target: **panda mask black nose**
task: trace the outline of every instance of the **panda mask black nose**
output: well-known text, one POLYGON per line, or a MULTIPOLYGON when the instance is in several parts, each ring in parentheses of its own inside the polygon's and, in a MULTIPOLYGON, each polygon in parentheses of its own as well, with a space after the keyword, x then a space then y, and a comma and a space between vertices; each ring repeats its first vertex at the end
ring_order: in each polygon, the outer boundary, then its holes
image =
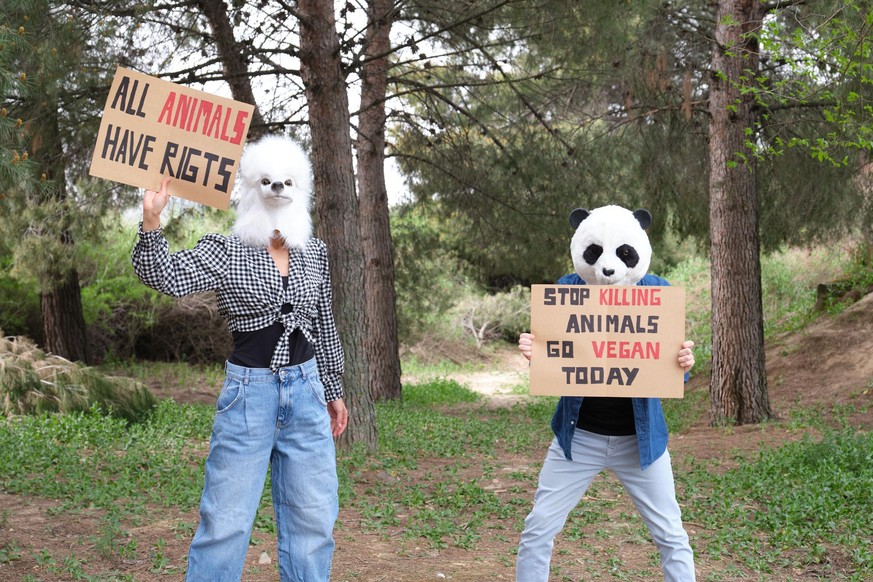
POLYGON ((651 215, 645 210, 632 211, 616 206, 607 206, 590 211, 583 209, 577 209, 571 214, 570 223, 577 229, 571 242, 571 253, 576 271, 583 280, 590 284, 633 285, 645 275, 651 259, 651 247, 644 229, 651 223, 651 215))

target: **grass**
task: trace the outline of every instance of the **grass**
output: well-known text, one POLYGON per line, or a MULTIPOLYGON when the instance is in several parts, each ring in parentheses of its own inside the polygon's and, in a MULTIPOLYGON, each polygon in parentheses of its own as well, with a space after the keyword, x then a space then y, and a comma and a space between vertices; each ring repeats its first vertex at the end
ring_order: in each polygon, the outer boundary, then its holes
POLYGON ((106 416, 96 409, 63 415, 21 416, 6 420, 0 427, 0 485, 7 493, 20 493, 58 499, 68 508, 96 507, 111 512, 120 512, 131 518, 144 516, 149 506, 187 506, 198 504, 202 482, 202 452, 211 428, 212 406, 180 406, 164 400, 146 422, 130 426, 122 420, 106 416))
POLYGON ((685 519, 705 526, 700 545, 704 553, 713 557, 738 556, 742 565, 757 573, 771 574, 778 569, 819 569, 824 577, 830 579, 838 573, 831 571, 832 564, 851 563, 846 579, 861 580, 873 573, 872 526, 869 518, 873 502, 873 433, 843 429, 828 432, 821 440, 805 439, 774 449, 763 449, 753 462, 721 474, 699 471, 679 474, 687 495, 699 496, 696 502, 685 507, 685 519))
MULTIPOLYGON (((377 405, 380 451, 376 456, 353 450, 339 453, 343 509, 361 514, 360 529, 427 546, 436 550, 456 548, 475 552, 483 541, 497 537, 512 546, 531 503, 540 461, 551 435, 548 425, 555 399, 532 399, 508 408, 487 407, 476 394, 453 382, 442 379, 405 387, 404 401, 377 405)), ((873 435, 818 423, 825 436, 819 440, 809 437, 776 449, 764 450, 752 461, 726 471, 717 463, 690 463, 676 470, 686 520, 703 526, 694 540, 697 553, 716 564, 725 562, 709 579, 732 579, 731 569, 767 578, 799 568, 818 567, 826 578, 857 580, 873 574, 869 515, 873 507, 873 435), (844 564, 839 573, 829 569, 831 563, 844 564)), ((147 421, 132 426, 97 412, 18 417, 0 424, 0 487, 5 491, 61 500, 60 512, 98 508, 104 513, 90 542, 103 557, 147 560, 154 572, 178 575, 159 544, 138 544, 129 524, 147 519, 149 507, 162 506, 185 510, 197 506, 202 482, 202 466, 213 407, 164 401, 147 421)), ((607 567, 611 579, 637 579, 658 568, 633 569, 613 554, 598 555, 591 544, 650 544, 645 527, 613 479, 595 479, 583 508, 571 513, 558 549, 588 553, 591 572, 607 567)), ((665 405, 672 430, 682 431, 701 405, 692 398, 665 405)), ((44 556, 50 570, 86 576, 88 565, 85 559, 68 556, 44 556)), ((25 551, 13 540, 0 547, 0 563, 21 560, 25 551)), ((275 531, 266 490, 257 523, 258 531, 275 531)), ((190 536, 193 525, 187 524, 180 535, 190 536)))
POLYGON ((190 386, 192 390, 205 386, 221 385, 224 378, 224 367, 218 364, 206 365, 195 365, 185 362, 165 362, 133 361, 107 363, 102 368, 116 374, 123 374, 143 383, 150 381, 160 384, 184 386, 190 386))
MULTIPOLYGON (((816 283, 838 279, 844 272, 854 273, 853 278, 860 278, 856 262, 847 250, 837 246, 816 248, 812 250, 788 249, 761 257, 762 299, 765 341, 781 334, 796 331, 814 320, 818 315, 812 311, 816 298, 816 283)), ((691 256, 678 264, 664 276, 672 285, 686 287, 686 327, 687 337, 695 341, 696 366, 692 373, 700 373, 708 369, 712 351, 710 272, 708 259, 697 256, 691 256)))

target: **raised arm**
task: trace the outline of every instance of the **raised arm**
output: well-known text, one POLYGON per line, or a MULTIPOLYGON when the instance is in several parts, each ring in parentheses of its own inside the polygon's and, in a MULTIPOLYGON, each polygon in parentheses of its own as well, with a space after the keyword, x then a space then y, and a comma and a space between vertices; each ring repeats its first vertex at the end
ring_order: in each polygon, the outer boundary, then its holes
POLYGON ((143 217, 138 241, 133 250, 132 259, 135 272, 142 282, 153 289, 175 297, 217 289, 222 285, 228 264, 227 239, 221 235, 211 234, 205 235, 193 249, 170 253, 168 244, 162 233, 160 217, 169 200, 167 188, 170 178, 164 177, 159 191, 146 190, 143 199, 143 217))

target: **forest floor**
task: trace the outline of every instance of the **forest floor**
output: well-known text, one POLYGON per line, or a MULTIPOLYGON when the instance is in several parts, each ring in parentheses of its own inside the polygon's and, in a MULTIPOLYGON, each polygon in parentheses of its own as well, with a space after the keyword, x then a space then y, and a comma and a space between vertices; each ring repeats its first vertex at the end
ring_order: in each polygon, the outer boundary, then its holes
MULTIPOLYGON (((792 430, 787 418, 791 410, 826 416, 843 406, 852 411, 847 418, 850 425, 868 431, 873 421, 873 293, 835 317, 822 318, 801 331, 772 340, 766 348, 770 403, 777 420, 760 425, 723 428, 708 427, 705 416, 688 429, 671 436, 670 450, 677 468, 688 455, 699 461, 718 459, 722 468, 754 458, 760 450, 779 446, 810 432, 792 430)), ((377 531, 363 527, 360 512, 341 509, 336 535, 333 581, 408 582, 450 580, 472 582, 514 579, 514 552, 519 536, 513 528, 495 528, 466 549, 450 545, 437 549, 423 539, 403 535, 402 528, 377 531)), ((95 547, 99 539, 99 510, 64 511, 57 500, 0 493, 0 548, 5 536, 12 536, 22 548, 37 548, 48 559, 75 548, 78 559, 88 562, 90 572, 104 559, 107 571, 128 573, 115 579, 151 581, 181 579, 191 531, 179 531, 178 523, 197 524, 197 508, 179 511, 162 508, 142 524, 125 527, 143 553, 162 539, 161 554, 179 569, 150 567, 149 560, 102 557, 95 547)), ((527 383, 527 363, 513 347, 495 353, 487 371, 448 376, 487 396, 492 406, 508 406, 525 397, 517 387, 527 383)), ((589 562, 603 556, 602 579, 615 579, 606 566, 606 555, 621 561, 629 571, 654 573, 649 579, 659 579, 653 545, 648 540, 624 542, 611 536, 594 536, 589 562)), ((532 502, 536 483, 535 474, 549 444, 543 441, 541 450, 530 458, 509 454, 491 460, 495 470, 492 488, 500 488, 514 469, 531 473, 517 496, 532 502)), ((275 581, 276 542, 271 534, 255 533, 243 579, 250 582, 275 581), (269 559, 273 564, 259 564, 259 559, 269 559)), ((19 559, 0 563, 0 580, 73 580, 73 576, 60 578, 41 560, 19 559)), ((738 566, 736 578, 724 573, 732 557, 725 555, 716 560, 706 556, 697 556, 698 580, 748 579, 748 573, 738 566)), ((193 393, 190 384, 175 386, 165 384, 153 387, 160 397, 173 397, 178 402, 212 402, 221 386, 193 393)), ((573 556, 568 548, 577 547, 559 536, 554 554, 565 564, 566 579, 579 580, 584 577, 573 573, 573 556)), ((772 577, 752 575, 752 579, 810 581, 823 579, 821 570, 795 570, 772 577)), ((686 393, 708 390, 708 376, 696 375, 686 387, 686 393)), ((628 499, 621 498, 611 518, 619 519, 625 513, 635 513, 628 499)), ((693 545, 703 526, 697 523, 685 523, 693 545)), ((438 467, 445 459, 421 459, 420 466, 438 467)), ((469 479, 482 478, 482 473, 454 476, 469 479)), ((103 580, 108 578, 87 577, 75 579, 103 580)), ((839 564, 830 564, 831 571, 839 570, 839 564)))

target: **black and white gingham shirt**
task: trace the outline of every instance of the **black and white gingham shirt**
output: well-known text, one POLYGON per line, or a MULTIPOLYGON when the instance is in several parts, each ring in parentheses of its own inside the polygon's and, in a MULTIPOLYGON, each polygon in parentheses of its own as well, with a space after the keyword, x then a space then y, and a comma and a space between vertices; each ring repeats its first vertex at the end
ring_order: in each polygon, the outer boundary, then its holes
POLYGON ((267 249, 247 246, 236 236, 205 234, 193 248, 171 253, 161 228, 144 233, 140 227, 139 238, 132 255, 134 270, 142 282, 153 289, 175 297, 212 290, 216 292, 218 310, 226 320, 230 331, 249 332, 264 328, 277 321, 284 325, 284 332, 275 348, 270 365, 273 372, 290 360, 289 339, 291 331, 298 327, 314 349, 320 376, 325 388, 325 399, 329 402, 343 397, 341 378, 343 372, 344 358, 332 312, 332 296, 326 245, 319 239, 311 238, 303 251, 296 249, 289 254, 289 284, 284 290, 280 274, 267 249), (284 315, 281 307, 288 302, 293 309, 284 315))

